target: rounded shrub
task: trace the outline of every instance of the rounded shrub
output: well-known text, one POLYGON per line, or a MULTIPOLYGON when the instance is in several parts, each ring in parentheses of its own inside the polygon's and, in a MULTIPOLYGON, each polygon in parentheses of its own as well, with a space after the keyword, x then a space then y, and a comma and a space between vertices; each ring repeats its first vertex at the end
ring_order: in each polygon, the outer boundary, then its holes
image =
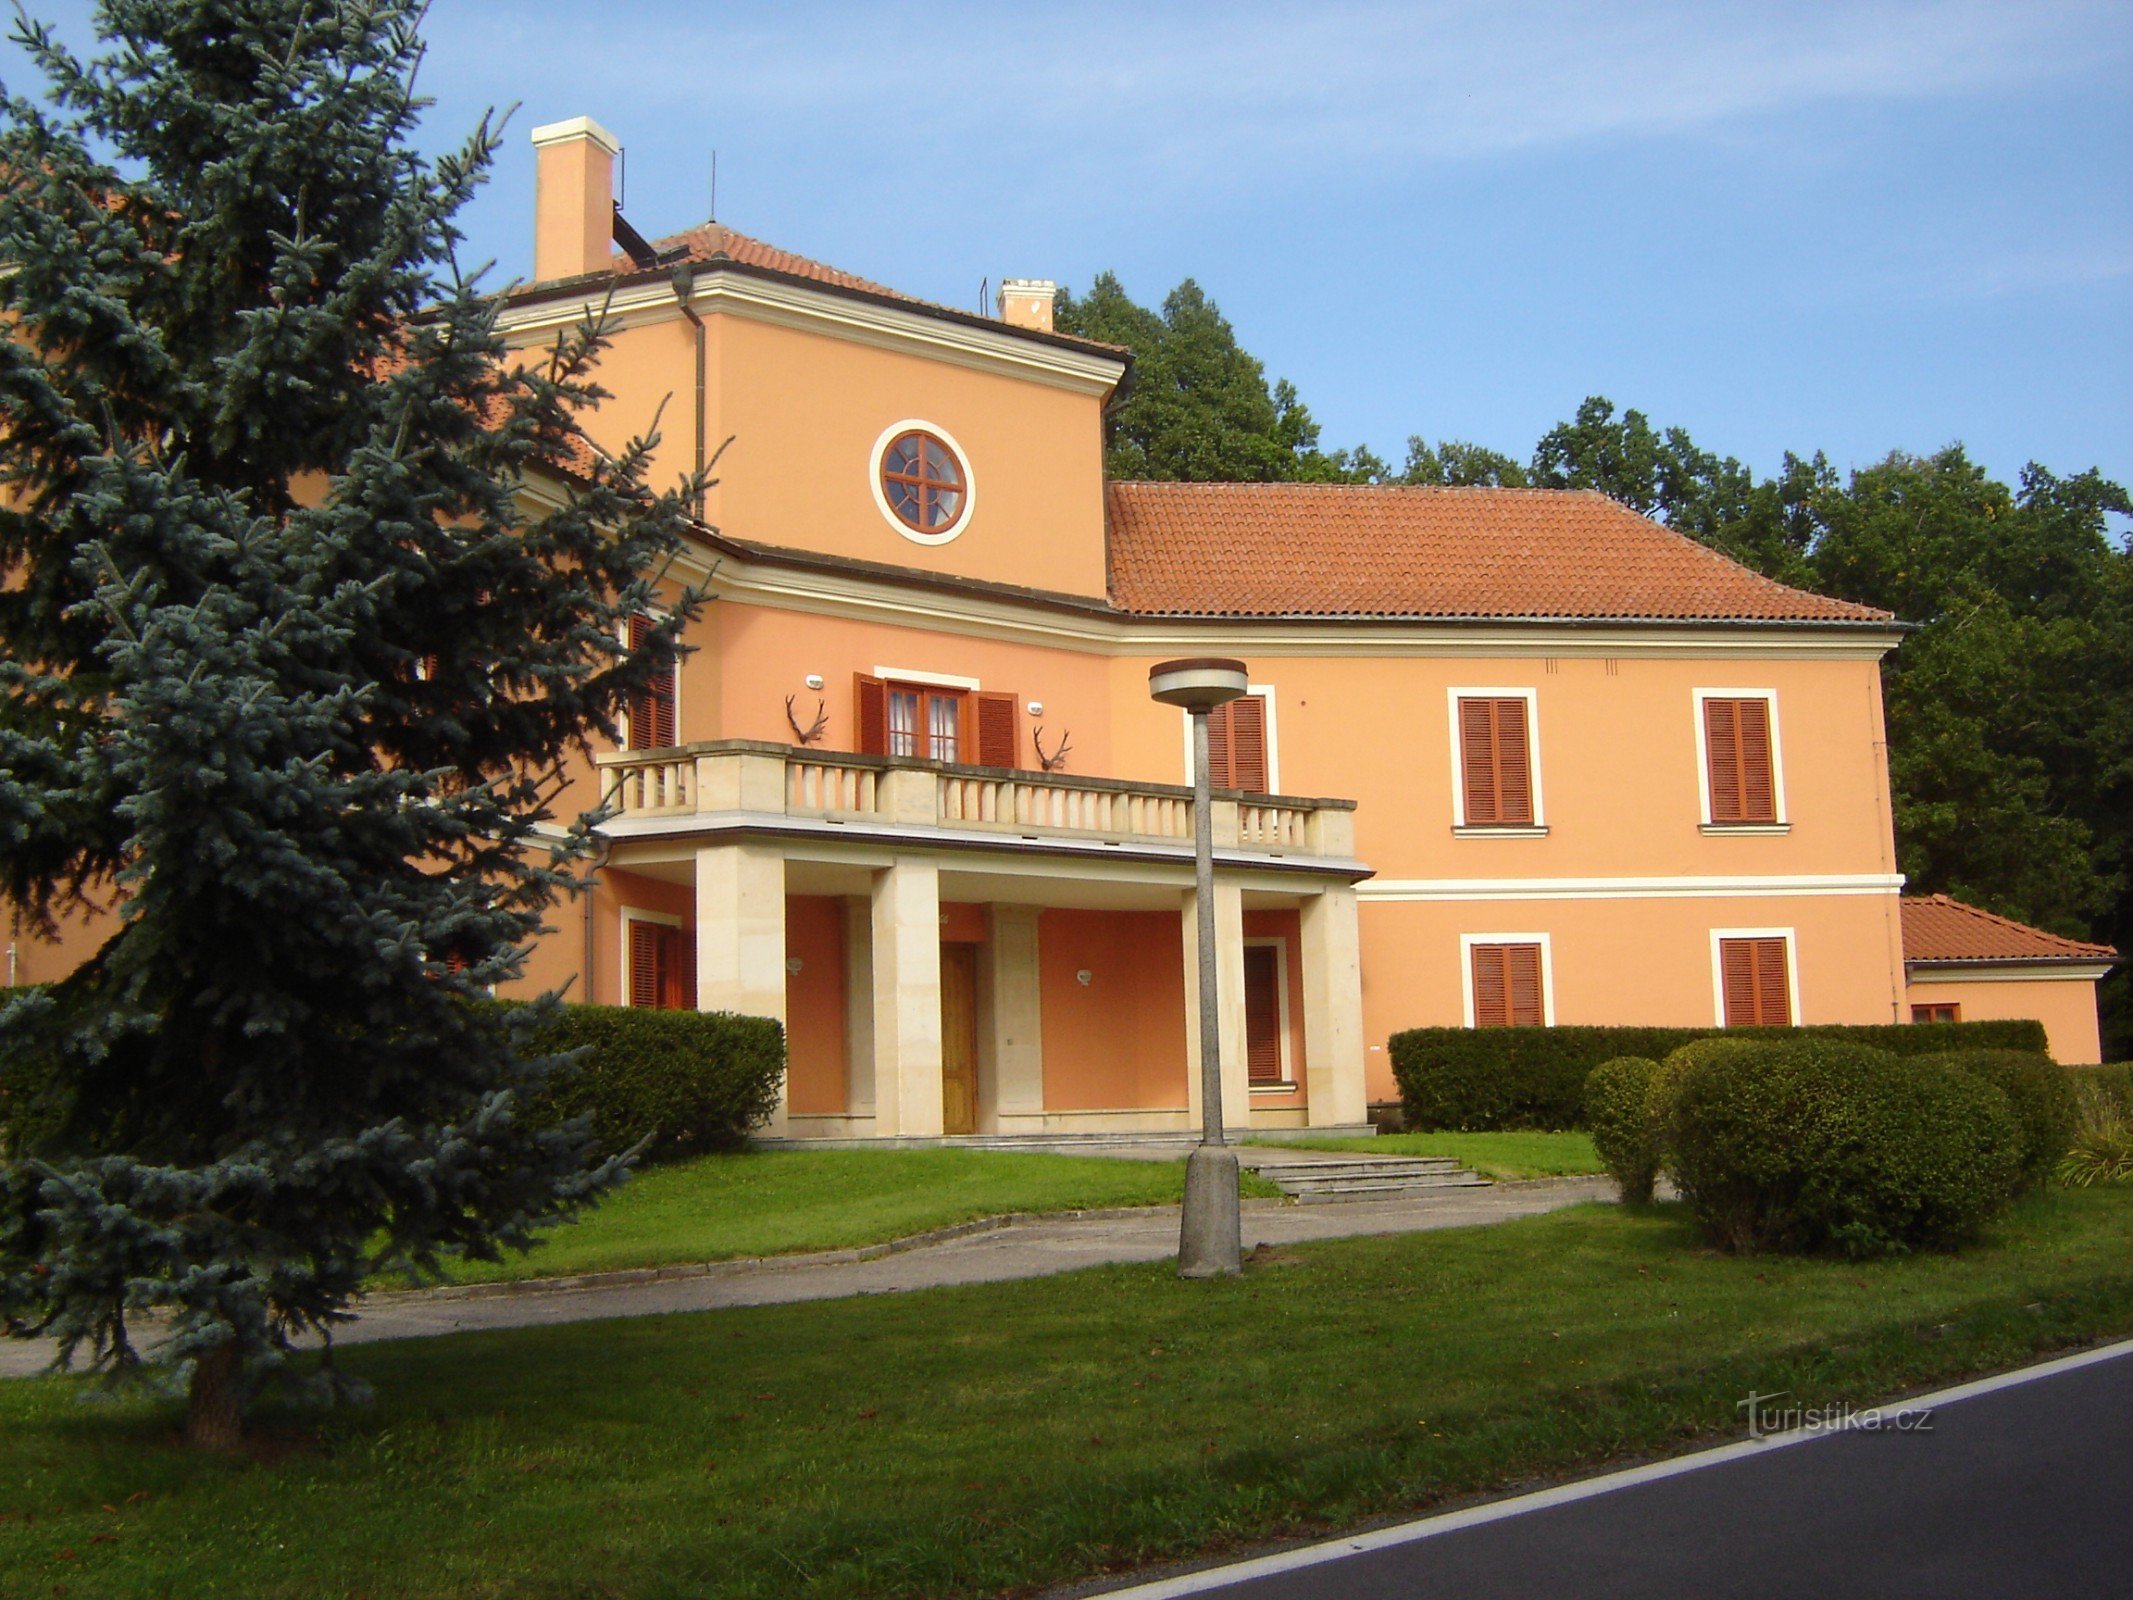
POLYGON ((1914 1068, 1961 1071, 1992 1085, 2005 1096, 2021 1137, 2015 1186, 2027 1187, 2045 1182, 2055 1171, 2068 1150, 2075 1129, 2078 1107, 2075 1083, 2065 1068, 2043 1055, 2013 1050, 1965 1050, 1913 1058, 1914 1068))
POLYGON ((527 1050, 573 1057, 543 1085, 533 1115, 547 1122, 589 1117, 596 1145, 615 1154, 642 1144, 641 1161, 655 1163, 739 1145, 774 1111, 786 1062, 784 1031, 775 1020, 729 1013, 562 1004, 528 1030, 527 1050))
POLYGON ((1584 1093, 1585 1117, 1595 1148, 1624 1201, 1640 1203, 1650 1201, 1661 1163, 1661 1149, 1652 1114, 1651 1087, 1660 1065, 1649 1058, 1629 1056, 1612 1059, 1596 1066, 1587 1077, 1584 1093))
POLYGON ((1831 1251, 1857 1256, 1952 1245, 1968 1237, 2010 1194, 2019 1161, 2020 1135, 2004 1094, 1976 1077, 1958 1071, 1913 1071, 1883 1052, 1836 1040, 1806 1039, 1772 1043, 1742 1039, 1723 1049, 1700 1047, 1672 1066, 1678 1074, 1666 1098, 1666 1167, 1712 1242, 1725 1251, 1831 1251))

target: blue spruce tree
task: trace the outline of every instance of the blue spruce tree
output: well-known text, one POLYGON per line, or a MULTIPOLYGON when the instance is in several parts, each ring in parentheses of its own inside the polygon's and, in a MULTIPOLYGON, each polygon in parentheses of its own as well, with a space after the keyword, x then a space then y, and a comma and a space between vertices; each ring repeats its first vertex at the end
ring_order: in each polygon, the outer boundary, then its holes
POLYGON ((412 148, 420 6, 408 0, 105 0, 96 13, 103 54, 82 60, 30 23, 18 36, 49 82, 46 99, 0 101, 0 896, 34 924, 79 905, 117 905, 116 931, 71 979, 0 1010, 0 1311, 11 1334, 57 1337, 65 1357, 107 1368, 162 1362, 189 1384, 188 1438, 209 1447, 237 1440, 248 1400, 308 1335, 330 1334, 372 1272, 518 1248, 618 1178, 578 1130, 525 1114, 553 1062, 521 1044, 530 1016, 474 1003, 519 970, 548 904, 580 874, 593 818, 551 816, 562 764, 671 661, 693 594, 634 648, 626 627, 683 534, 697 484, 647 487, 648 436, 610 458, 584 438, 601 333, 587 325, 526 366, 504 359, 495 300, 457 266, 455 216, 484 177, 497 141, 486 123, 457 154, 430 161, 412 148), (528 510, 526 474, 570 463, 562 505, 528 510))

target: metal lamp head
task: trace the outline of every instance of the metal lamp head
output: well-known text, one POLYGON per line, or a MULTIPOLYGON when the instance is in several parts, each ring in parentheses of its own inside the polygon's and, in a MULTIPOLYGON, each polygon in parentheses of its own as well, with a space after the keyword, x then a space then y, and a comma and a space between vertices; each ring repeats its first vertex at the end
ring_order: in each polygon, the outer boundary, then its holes
POLYGON ((1188 658, 1159 663, 1150 669, 1150 693, 1154 701, 1204 713, 1247 694, 1250 685, 1245 663, 1230 658, 1188 658))

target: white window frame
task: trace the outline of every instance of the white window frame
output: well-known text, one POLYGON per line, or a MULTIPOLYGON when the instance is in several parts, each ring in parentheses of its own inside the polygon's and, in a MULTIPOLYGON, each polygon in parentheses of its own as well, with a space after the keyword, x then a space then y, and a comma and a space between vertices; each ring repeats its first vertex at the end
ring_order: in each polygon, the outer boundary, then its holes
POLYGON ((937 423, 915 418, 907 418, 888 425, 877 438, 869 454, 869 485, 876 507, 892 528, 909 541, 926 546, 941 546, 955 539, 968 527, 977 500, 977 485, 967 452, 953 435, 937 423), (914 431, 926 432, 944 444, 956 460, 963 482, 963 499, 957 518, 944 528, 930 532, 914 529, 899 516, 890 504, 882 484, 882 466, 888 447, 901 435, 914 431))
POLYGON ((1792 927, 1711 929, 1710 934, 1710 956, 1712 973, 1715 1023, 1721 1029, 1727 1028, 1725 987, 1722 957, 1722 941, 1729 939, 1781 938, 1785 941, 1788 991, 1788 1009, 1787 1026, 1800 1026, 1804 1014, 1798 974, 1796 929, 1792 927))
POLYGON ((1552 941, 1547 932, 1506 932, 1460 934, 1460 966, 1464 1025, 1468 1030, 1477 1028, 1472 961, 1473 948, 1480 945, 1538 945, 1540 950, 1543 1015, 1542 1026, 1553 1027, 1556 1021, 1553 982, 1552 941))
MULTIPOLYGON (((1275 685, 1269 684, 1248 684, 1247 694, 1260 698, 1265 705, 1265 735, 1268 793, 1273 796, 1283 793, 1280 782, 1278 728, 1275 685)), ((1191 712, 1180 710, 1184 784, 1189 787, 1194 783, 1192 720, 1191 712)))
POLYGON ((1286 938, 1277 935, 1245 937, 1242 941, 1244 948, 1272 946, 1276 952, 1276 972, 1281 1080, 1277 1083, 1248 1085, 1251 1093, 1269 1095, 1293 1093, 1300 1085, 1295 1073, 1291 1049, 1288 948, 1286 938))
POLYGON ((619 988, 617 1001, 622 1007, 636 1009, 631 999, 631 927, 639 922, 678 929, 686 927, 685 919, 678 915, 624 905, 620 910, 619 988))
MULTIPOLYGON (((683 678, 682 667, 683 655, 677 639, 676 655, 672 667, 674 694, 674 712, 675 736, 678 744, 687 742, 683 739, 683 678)), ((624 753, 635 750, 632 714, 625 703, 623 715, 624 753)), ((671 620, 672 610, 663 607, 644 607, 638 613, 657 623, 671 620)), ((625 617, 620 625, 619 640, 625 650, 629 647, 629 618, 625 617)))
POLYGON ((1768 687, 1750 688, 1696 687, 1692 691, 1696 768, 1698 787, 1700 828, 1707 833, 1727 835, 1781 834, 1789 831, 1790 826, 1786 795, 1777 689, 1768 687), (1709 754, 1705 704, 1713 698, 1734 699, 1759 699, 1766 703, 1769 728, 1775 823, 1719 823, 1713 819, 1710 787, 1709 754))
POLYGON ((1512 837, 1539 836, 1547 832, 1536 687, 1466 687, 1452 686, 1447 692, 1454 828, 1476 835, 1512 837), (1530 824, 1469 823, 1464 808, 1464 753, 1459 701, 1468 698, 1520 698, 1525 702, 1533 818, 1530 824))
POLYGON ((872 667, 871 675, 887 682, 914 684, 919 686, 977 691, 982 687, 981 680, 976 677, 879 665, 872 667))

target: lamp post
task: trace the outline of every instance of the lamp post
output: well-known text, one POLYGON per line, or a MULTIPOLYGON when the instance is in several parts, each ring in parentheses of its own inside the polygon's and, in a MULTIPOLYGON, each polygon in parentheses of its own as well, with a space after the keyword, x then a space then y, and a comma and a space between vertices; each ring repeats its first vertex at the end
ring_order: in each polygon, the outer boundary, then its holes
POLYGON ((1208 717, 1214 709, 1247 693, 1249 681, 1245 663, 1227 658, 1191 658, 1160 663, 1150 670, 1150 694, 1155 701, 1181 707, 1191 715, 1192 749, 1202 1141, 1189 1156, 1182 1217, 1178 1269, 1181 1277, 1210 1277, 1241 1271, 1241 1226, 1237 1156, 1226 1143, 1223 1116, 1216 934, 1214 911, 1208 717))

